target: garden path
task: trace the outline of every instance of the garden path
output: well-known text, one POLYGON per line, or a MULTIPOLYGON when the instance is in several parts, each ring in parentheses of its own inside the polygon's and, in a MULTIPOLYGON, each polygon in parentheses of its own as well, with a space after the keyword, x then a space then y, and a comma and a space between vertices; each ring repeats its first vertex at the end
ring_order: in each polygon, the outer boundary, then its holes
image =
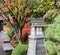
POLYGON ((3 33, 5 32, 0 32, 0 55, 6 55, 5 51, 3 49, 3 45, 6 40, 8 41, 10 40, 6 37, 7 35, 3 33))
POLYGON ((3 45, 2 47, 3 43, 1 39, 0 41, 0 55, 6 55, 3 49, 3 45))

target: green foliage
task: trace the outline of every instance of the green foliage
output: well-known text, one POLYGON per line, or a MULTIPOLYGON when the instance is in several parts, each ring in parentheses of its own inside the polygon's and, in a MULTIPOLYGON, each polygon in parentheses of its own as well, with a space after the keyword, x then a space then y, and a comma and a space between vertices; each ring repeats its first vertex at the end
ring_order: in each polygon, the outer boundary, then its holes
POLYGON ((51 9, 53 10, 49 10, 43 17, 44 18, 46 23, 51 23, 49 24, 53 23, 54 19, 54 17, 55 17, 60 14, 60 9, 51 9), (59 11, 59 12, 58 13, 58 11, 59 11))
POLYGON ((8 36, 11 38, 9 39, 12 39, 14 32, 12 29, 8 32, 8 36))
POLYGON ((60 15, 59 15, 55 17, 54 20, 53 24, 47 28, 47 30, 45 32, 47 38, 53 38, 57 40, 58 41, 60 41, 60 15))
POLYGON ((60 55, 60 44, 58 44, 57 47, 57 55, 60 55))
POLYGON ((27 49, 28 49, 27 45, 22 44, 24 45, 22 45, 20 44, 13 50, 11 55, 27 55, 27 49))
POLYGON ((34 9, 32 13, 31 12, 31 17, 33 17, 38 18, 36 17, 41 17, 49 10, 54 8, 54 2, 46 2, 38 0, 37 1, 37 3, 35 3, 39 5, 36 5, 35 5, 33 9, 34 9))
POLYGON ((55 55, 56 53, 56 47, 55 43, 54 43, 51 41, 47 40, 45 43, 45 47, 48 53, 48 55, 55 55))
POLYGON ((60 55, 60 44, 58 43, 57 45, 55 42, 48 40, 45 42, 45 47, 47 51, 48 55, 60 55))
POLYGON ((53 24, 50 25, 45 32, 46 37, 47 39, 45 43, 45 48, 47 49, 48 55, 60 55, 60 15, 59 15, 55 17, 54 20, 53 24))

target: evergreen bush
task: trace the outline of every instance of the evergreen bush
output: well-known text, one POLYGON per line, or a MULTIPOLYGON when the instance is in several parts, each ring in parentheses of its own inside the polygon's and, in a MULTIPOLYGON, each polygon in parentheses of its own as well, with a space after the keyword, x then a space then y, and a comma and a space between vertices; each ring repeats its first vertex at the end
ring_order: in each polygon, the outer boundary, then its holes
POLYGON ((46 38, 47 40, 45 42, 45 47, 47 50, 48 55, 60 55, 60 15, 59 15, 55 17, 52 25, 47 28, 45 32, 46 38))
POLYGON ((27 55, 27 49, 28 49, 27 45, 21 44, 20 46, 20 43, 17 47, 16 46, 14 50, 13 50, 11 55, 27 55))

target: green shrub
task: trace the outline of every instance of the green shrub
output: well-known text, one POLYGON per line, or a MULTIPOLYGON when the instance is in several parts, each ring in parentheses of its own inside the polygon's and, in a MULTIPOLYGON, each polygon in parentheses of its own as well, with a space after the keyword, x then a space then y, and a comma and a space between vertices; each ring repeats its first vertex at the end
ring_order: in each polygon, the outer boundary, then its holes
POLYGON ((38 0, 36 0, 36 3, 34 7, 31 8, 33 8, 33 12, 29 15, 32 15, 30 16, 35 18, 44 17, 42 16, 46 14, 48 10, 50 10, 54 8, 54 2, 46 2, 38 0))
POLYGON ((45 47, 47 51, 48 55, 56 55, 56 47, 55 43, 54 43, 51 41, 47 40, 45 43, 45 47))
POLYGON ((9 39, 12 39, 14 32, 12 29, 8 32, 8 36, 11 38, 9 39))
POLYGON ((58 44, 57 47, 57 55, 60 55, 60 44, 58 44))
POLYGON ((47 28, 45 32, 46 39, 45 43, 45 47, 47 50, 48 55, 60 55, 60 15, 59 15, 55 17, 52 25, 47 28))
POLYGON ((21 46, 20 44, 13 50, 11 55, 27 55, 27 49, 28 49, 27 45, 22 44, 21 46))
POLYGON ((59 15, 55 17, 54 20, 53 24, 47 28, 47 31, 46 29, 45 34, 48 39, 53 38, 51 39, 55 39, 55 40, 60 42, 60 15, 59 15))

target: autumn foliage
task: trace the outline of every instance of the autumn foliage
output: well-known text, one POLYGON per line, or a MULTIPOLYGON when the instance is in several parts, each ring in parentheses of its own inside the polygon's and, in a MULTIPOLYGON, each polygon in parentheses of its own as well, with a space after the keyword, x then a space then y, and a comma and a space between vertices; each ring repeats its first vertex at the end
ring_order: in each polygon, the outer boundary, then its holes
MULTIPOLYGON (((26 23, 23 29, 22 30, 22 37, 27 40, 29 35, 30 35, 30 32, 31 28, 29 26, 30 23, 26 23)), ((17 37, 15 33, 13 36, 13 40, 14 39, 17 37)))
MULTIPOLYGON (((3 4, 4 3, 0 10, 1 10, 1 13, 4 18, 9 24, 12 29, 13 27, 13 30, 15 33, 17 37, 17 39, 21 41, 22 43, 22 35, 23 37, 27 35, 25 34, 30 34, 30 30, 29 23, 30 20, 28 14, 30 14, 32 11, 31 7, 32 5, 32 1, 28 0, 3 0, 3 4)), ((14 36, 15 38, 15 35, 14 36)))
POLYGON ((29 24, 29 23, 25 24, 24 28, 22 30, 22 36, 25 37, 27 33, 29 36, 30 32, 31 27, 30 29, 29 24))

